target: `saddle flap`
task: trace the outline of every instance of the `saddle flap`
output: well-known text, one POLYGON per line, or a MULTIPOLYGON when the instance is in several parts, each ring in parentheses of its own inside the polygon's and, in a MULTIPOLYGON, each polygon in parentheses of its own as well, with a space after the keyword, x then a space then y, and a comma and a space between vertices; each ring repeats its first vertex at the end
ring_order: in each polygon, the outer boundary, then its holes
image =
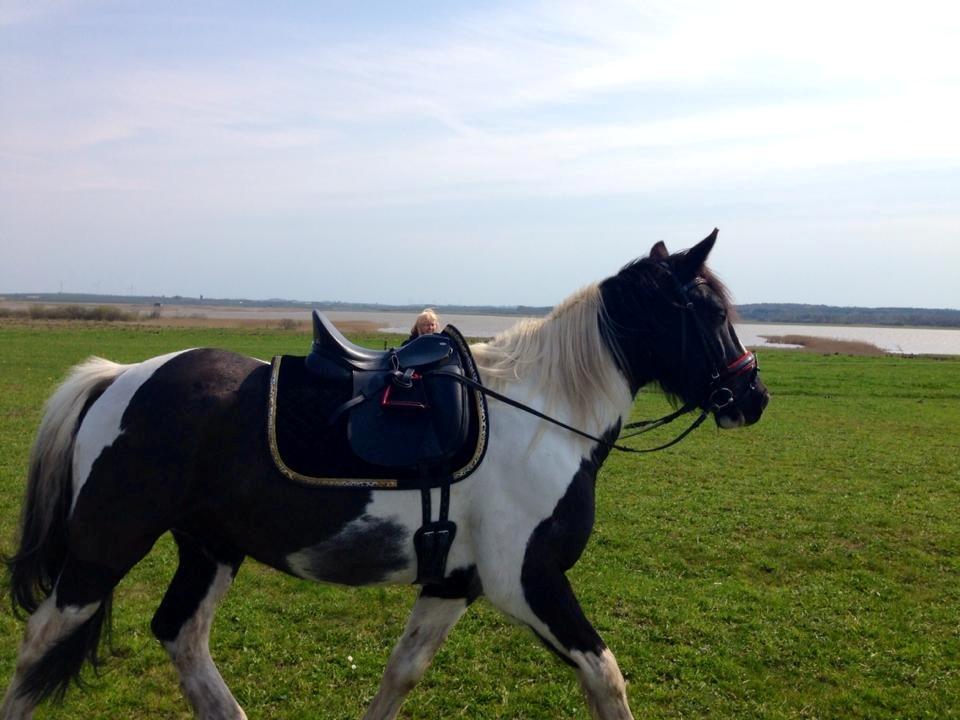
MULTIPOLYGON (((356 373, 354 389, 369 399, 350 410, 347 433, 351 448, 357 456, 370 463, 385 466, 423 466, 444 464, 461 448, 466 439, 469 421, 467 389, 451 378, 426 374, 421 375, 407 388, 395 386, 390 379, 376 377, 377 373, 356 373)), ((462 373, 457 362, 442 366, 445 372, 462 373)))

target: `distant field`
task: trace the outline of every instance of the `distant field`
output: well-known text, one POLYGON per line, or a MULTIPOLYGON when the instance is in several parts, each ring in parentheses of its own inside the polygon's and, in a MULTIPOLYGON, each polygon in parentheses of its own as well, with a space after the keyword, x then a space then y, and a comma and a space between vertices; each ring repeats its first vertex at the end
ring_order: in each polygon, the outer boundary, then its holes
MULTIPOLYGON (((774 397, 764 419, 752 428, 726 433, 703 428, 672 450, 642 458, 612 456, 599 476, 596 533, 571 578, 588 613, 618 658, 637 718, 947 718, 960 716, 960 403, 960 358, 861 357, 766 350, 760 366, 774 397)), ((213 656, 250 718, 358 718, 376 690, 379 676, 415 595, 412 587, 349 589, 298 581, 247 561, 218 615, 212 637, 213 656)), ((151 327, 129 325, 0 323, 0 550, 11 550, 28 453, 44 400, 71 365, 94 353, 127 363, 183 347, 219 346, 267 359, 277 353, 304 354, 309 339, 302 330, 151 327)), ((400 714, 405 718, 586 718, 574 677, 524 630, 511 625, 481 600, 461 622, 400 714)), ((62 707, 43 707, 37 718, 190 718, 173 670, 147 626, 174 568, 175 552, 165 537, 116 591, 114 655, 88 691, 72 692, 62 707)), ((22 626, 5 607, 0 611, 0 675, 9 679, 22 626)), ((662 398, 642 393, 636 413, 649 416, 665 408, 662 398)), ((355 338, 374 348, 398 338, 367 334, 355 338)))

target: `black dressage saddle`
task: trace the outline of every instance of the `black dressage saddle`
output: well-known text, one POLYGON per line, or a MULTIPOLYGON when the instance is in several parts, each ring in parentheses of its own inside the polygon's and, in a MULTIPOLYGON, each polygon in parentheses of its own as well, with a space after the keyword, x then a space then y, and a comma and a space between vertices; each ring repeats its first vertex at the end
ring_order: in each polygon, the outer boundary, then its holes
POLYGON ((314 338, 310 354, 305 357, 285 356, 275 358, 270 392, 269 423, 271 450, 279 470, 294 480, 320 486, 396 488, 400 489, 436 487, 463 479, 477 468, 485 452, 488 432, 485 396, 457 381, 456 376, 480 380, 467 343, 457 329, 449 325, 440 333, 421 336, 398 348, 378 351, 357 346, 345 338, 325 316, 313 311, 314 338))
POLYGON ((467 343, 457 329, 449 325, 440 333, 421 336, 400 347, 377 352, 352 344, 323 315, 313 311, 314 339, 309 356, 277 356, 273 361, 268 403, 268 439, 274 463, 280 472, 293 481, 317 487, 420 490, 423 521, 413 538, 417 559, 417 584, 437 583, 445 577, 446 558, 456 535, 456 524, 449 519, 450 486, 472 474, 484 458, 489 434, 486 398, 480 391, 457 380, 467 379, 479 385, 480 379, 467 343), (432 489, 441 491, 437 519, 433 520, 432 489))

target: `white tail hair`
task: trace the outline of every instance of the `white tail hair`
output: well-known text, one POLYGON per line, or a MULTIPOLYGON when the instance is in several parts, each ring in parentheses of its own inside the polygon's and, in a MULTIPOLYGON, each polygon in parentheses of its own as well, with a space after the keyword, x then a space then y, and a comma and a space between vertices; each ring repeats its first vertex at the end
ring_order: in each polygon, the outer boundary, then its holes
POLYGON ((90 401, 96 398, 128 367, 97 357, 92 358, 74 367, 67 378, 47 401, 43 417, 30 456, 25 500, 22 511, 18 552, 7 561, 11 572, 11 591, 15 604, 30 612, 51 592, 66 552, 66 522, 72 497, 72 457, 76 433, 82 414, 90 401))

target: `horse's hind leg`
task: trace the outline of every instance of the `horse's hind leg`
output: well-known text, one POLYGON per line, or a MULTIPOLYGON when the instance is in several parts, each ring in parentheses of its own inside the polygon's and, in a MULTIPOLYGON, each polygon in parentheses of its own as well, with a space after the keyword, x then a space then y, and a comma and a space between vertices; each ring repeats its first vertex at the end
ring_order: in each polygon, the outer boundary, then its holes
POLYGON ((7 690, 0 713, 1 720, 24 720, 30 718, 36 705, 48 697, 62 698, 71 680, 78 678, 84 660, 97 661, 97 652, 102 630, 109 617, 109 606, 113 587, 122 575, 81 561, 69 554, 53 591, 30 616, 19 652, 14 676, 7 690))
POLYGON ((47 658, 55 659, 62 651, 62 644, 95 615, 102 603, 96 602, 83 606, 58 606, 56 595, 52 595, 30 616, 18 656, 14 677, 9 686, 0 713, 3 720, 24 720, 31 717, 33 710, 44 695, 43 689, 52 673, 56 672, 47 658))
POLYGON ((389 720, 395 718, 404 699, 420 679, 450 631, 479 592, 479 587, 474 579, 469 588, 455 588, 451 586, 426 586, 417 599, 403 635, 395 647, 389 659, 378 692, 364 716, 364 720, 389 720))
POLYGON ((239 720, 247 718, 216 668, 209 651, 209 635, 216 606, 229 588, 243 558, 242 554, 229 549, 213 551, 209 545, 200 543, 181 533, 174 531, 179 551, 179 565, 172 581, 151 623, 152 631, 163 644, 178 672, 182 689, 197 717, 203 720, 239 720))

